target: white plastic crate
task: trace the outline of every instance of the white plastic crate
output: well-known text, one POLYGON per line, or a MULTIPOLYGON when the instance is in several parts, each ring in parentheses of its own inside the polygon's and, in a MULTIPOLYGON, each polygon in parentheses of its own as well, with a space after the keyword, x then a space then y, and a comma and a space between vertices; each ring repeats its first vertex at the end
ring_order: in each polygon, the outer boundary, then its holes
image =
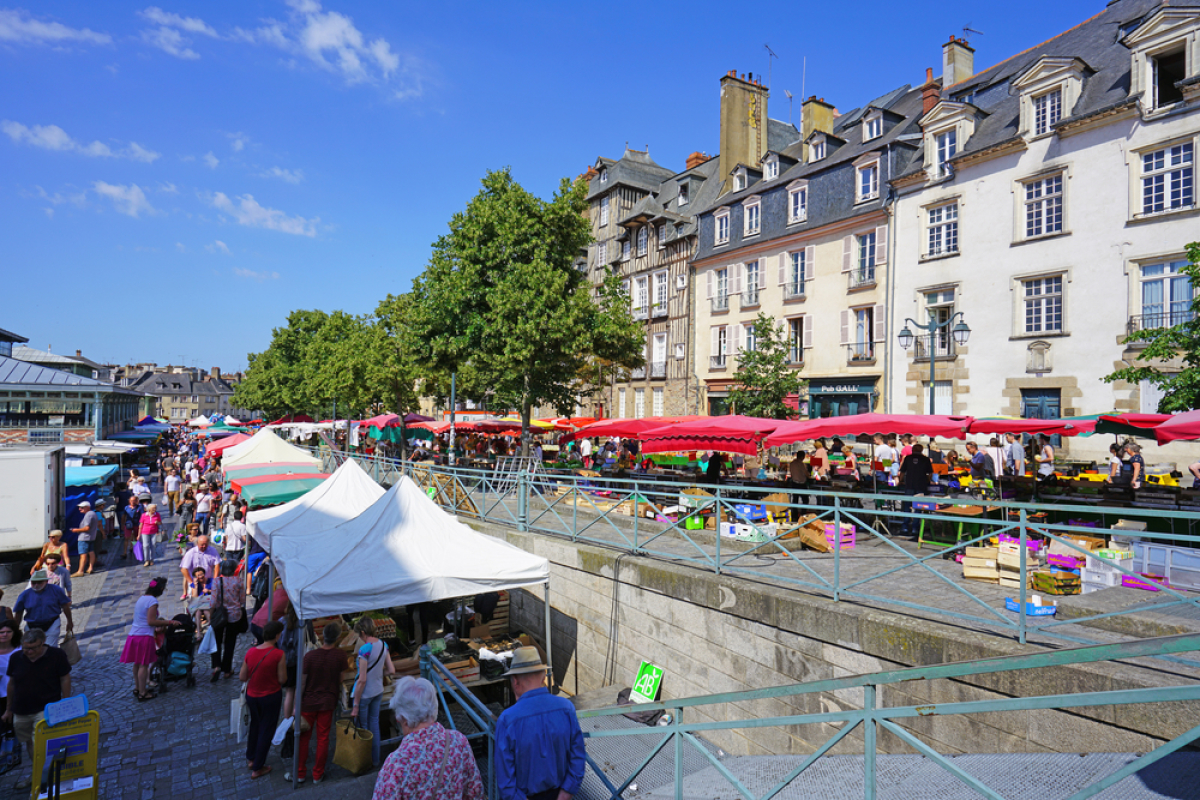
POLYGON ((1085 556, 1085 568, 1094 572, 1100 572, 1111 573, 1119 575, 1118 566, 1127 570, 1132 570, 1133 562, 1133 558, 1126 558, 1119 561, 1103 558, 1093 553, 1085 556))
POLYGON ((1081 581, 1085 584, 1089 583, 1106 587, 1120 585, 1122 574, 1112 569, 1100 570, 1096 570, 1086 567, 1081 570, 1081 581))
POLYGON ((1111 588, 1107 585, 1085 581, 1081 581, 1081 594, 1086 594, 1108 588, 1111 588))

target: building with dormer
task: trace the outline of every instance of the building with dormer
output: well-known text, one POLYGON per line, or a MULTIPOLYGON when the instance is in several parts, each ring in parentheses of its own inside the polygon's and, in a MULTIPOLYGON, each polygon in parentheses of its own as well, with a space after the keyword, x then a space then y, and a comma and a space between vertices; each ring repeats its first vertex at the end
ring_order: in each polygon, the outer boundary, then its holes
MULTIPOLYGON (((920 146, 895 180, 893 290, 887 301, 893 340, 906 319, 944 321, 959 311, 973 332, 968 347, 958 346, 948 334, 918 337, 911 349, 891 348, 891 411, 1053 417, 1109 411, 1155 411, 1159 397, 1148 385, 1104 384, 1103 377, 1132 361, 1138 350, 1124 339, 1130 331, 1171 326, 1191 317, 1192 284, 1181 274, 1187 243, 1200 240, 1200 207, 1196 205, 1195 159, 1200 140, 1200 1, 1114 0, 1099 14, 1055 37, 976 74, 972 46, 954 37, 943 47, 943 74, 921 87, 920 146), (930 358, 935 369, 933 409, 929 408, 930 358)), ((1070 445, 1082 452, 1088 439, 1070 445)))

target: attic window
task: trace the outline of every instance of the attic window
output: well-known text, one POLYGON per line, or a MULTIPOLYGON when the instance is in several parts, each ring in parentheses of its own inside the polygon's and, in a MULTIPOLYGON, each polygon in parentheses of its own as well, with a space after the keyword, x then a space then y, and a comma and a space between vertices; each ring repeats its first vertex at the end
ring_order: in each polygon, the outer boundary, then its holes
POLYGON ((686 205, 689 201, 689 190, 688 184, 679 184, 678 205, 681 206, 686 205))
POLYGON ((882 135, 882 115, 878 112, 873 112, 864 119, 863 126, 863 141, 868 141, 877 138, 882 135))
POLYGON ((744 172, 738 172, 734 174, 734 191, 740 191, 746 188, 746 176, 744 172))
POLYGON ((771 155, 765 164, 765 174, 764 176, 766 180, 772 180, 778 177, 779 171, 779 165, 777 157, 771 155))
POLYGON ((1151 57, 1154 100, 1154 107, 1161 108, 1182 101, 1183 97, 1182 91, 1175 84, 1186 77, 1186 55, 1183 46, 1176 50, 1151 57))
POLYGON ((608 181, 608 174, 606 169, 601 169, 599 172, 599 182, 602 184, 606 184, 608 181))
POLYGON ((810 162, 815 162, 826 158, 826 142, 824 138, 818 138, 813 141, 810 146, 810 162))

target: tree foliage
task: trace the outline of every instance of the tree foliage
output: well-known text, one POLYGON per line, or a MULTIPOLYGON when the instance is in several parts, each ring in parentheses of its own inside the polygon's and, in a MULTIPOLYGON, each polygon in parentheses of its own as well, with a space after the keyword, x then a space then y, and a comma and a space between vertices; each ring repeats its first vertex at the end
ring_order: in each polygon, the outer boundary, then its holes
POLYGON ((634 367, 642 362, 643 338, 615 276, 609 275, 596 292, 575 264, 592 238, 586 216, 586 183, 563 180, 557 194, 549 201, 540 200, 516 183, 507 169, 485 175, 480 192, 450 222, 449 231, 437 240, 428 267, 413 287, 412 332, 417 361, 434 372, 468 374, 476 384, 486 386, 498 404, 520 408, 525 443, 532 407, 552 404, 561 414, 569 414, 576 401, 584 368, 596 358, 634 367))
POLYGON ((1131 333, 1126 339, 1126 343, 1141 342, 1147 345, 1136 356, 1132 365, 1115 371, 1104 378, 1105 382, 1126 381, 1134 385, 1144 380, 1165 392, 1157 410, 1163 414, 1200 408, 1200 292, 1196 291, 1200 284, 1200 243, 1192 243, 1187 246, 1188 264, 1182 270, 1190 280, 1194 295, 1190 307, 1189 319, 1171 327, 1138 330, 1131 333), (1178 372, 1165 372, 1161 365, 1178 360, 1184 364, 1178 372))
POLYGON ((783 402, 788 395, 797 394, 805 384, 789 365, 789 346, 784 327, 773 318, 760 312, 754 321, 755 345, 754 350, 744 350, 738 354, 737 382, 728 399, 738 414, 777 419, 785 419, 795 415, 796 411, 783 402))

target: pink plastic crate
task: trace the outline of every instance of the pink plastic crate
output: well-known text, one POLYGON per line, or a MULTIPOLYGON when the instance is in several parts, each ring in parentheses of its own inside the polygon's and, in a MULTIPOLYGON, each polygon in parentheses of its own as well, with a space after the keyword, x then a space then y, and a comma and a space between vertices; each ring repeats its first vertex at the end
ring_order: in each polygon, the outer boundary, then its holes
POLYGON ((1172 588, 1167 583, 1164 576, 1148 574, 1140 574, 1139 576, 1123 575, 1121 585, 1125 587, 1135 588, 1155 592, 1160 591, 1164 587, 1172 588))
POLYGON ((1070 570, 1079 569, 1085 564, 1085 559, 1068 555, 1050 554, 1047 559, 1049 566, 1055 566, 1070 570))
MULTIPOLYGON (((1001 533, 998 537, 1000 543, 1020 544, 1020 537, 1001 533)), ((1026 539, 1026 547, 1031 550, 1039 550, 1044 546, 1045 542, 1041 540, 1026 539)))
POLYGON ((830 546, 840 549, 853 549, 856 545, 856 540, 855 525, 842 523, 840 537, 836 534, 835 524, 831 522, 824 523, 825 537, 830 546))

